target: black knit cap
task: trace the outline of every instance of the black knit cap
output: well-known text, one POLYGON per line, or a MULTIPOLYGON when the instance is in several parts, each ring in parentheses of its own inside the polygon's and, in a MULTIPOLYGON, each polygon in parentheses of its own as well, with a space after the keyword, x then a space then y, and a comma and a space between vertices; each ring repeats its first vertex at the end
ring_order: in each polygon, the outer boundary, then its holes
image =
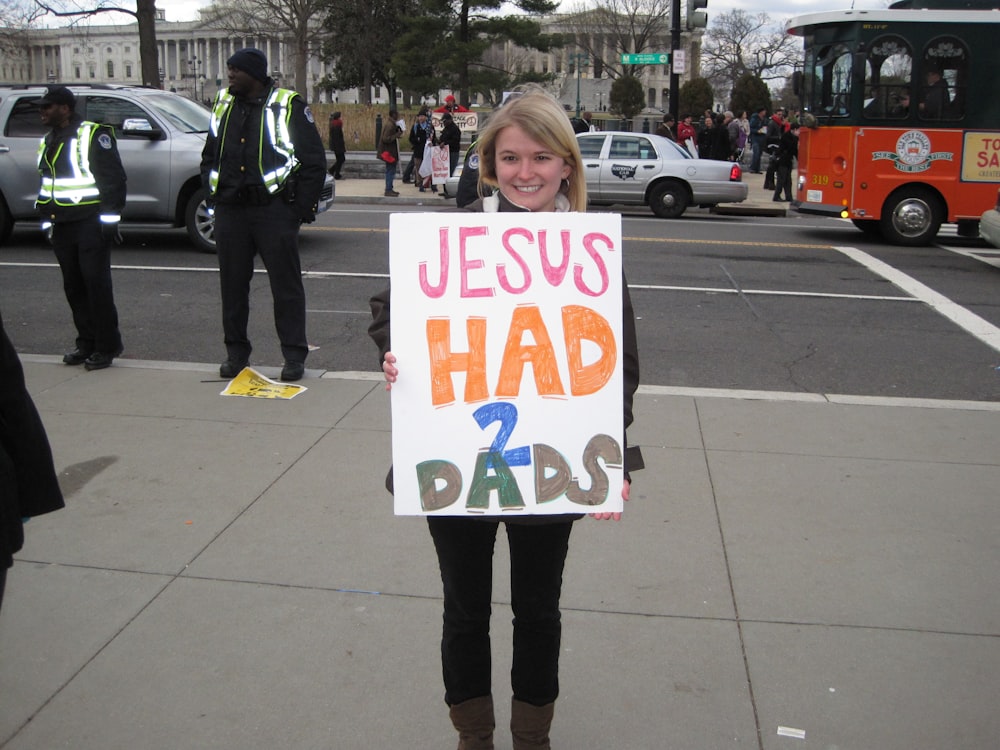
POLYGON ((227 60, 227 65, 244 71, 259 81, 263 82, 267 82, 268 78, 267 69, 267 59, 264 53, 257 49, 253 48, 245 48, 237 51, 227 60))
POLYGON ((67 87, 49 87, 46 93, 39 101, 40 105, 48 104, 63 105, 67 105, 72 109, 75 105, 75 96, 67 87))

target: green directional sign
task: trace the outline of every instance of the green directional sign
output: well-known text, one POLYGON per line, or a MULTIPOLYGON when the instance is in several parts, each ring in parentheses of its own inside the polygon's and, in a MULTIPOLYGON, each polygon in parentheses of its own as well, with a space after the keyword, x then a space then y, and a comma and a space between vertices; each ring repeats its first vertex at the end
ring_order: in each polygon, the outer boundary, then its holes
POLYGON ((621 56, 621 64, 636 65, 652 64, 656 65, 661 64, 665 65, 669 63, 670 55, 664 52, 662 53, 623 53, 621 56))

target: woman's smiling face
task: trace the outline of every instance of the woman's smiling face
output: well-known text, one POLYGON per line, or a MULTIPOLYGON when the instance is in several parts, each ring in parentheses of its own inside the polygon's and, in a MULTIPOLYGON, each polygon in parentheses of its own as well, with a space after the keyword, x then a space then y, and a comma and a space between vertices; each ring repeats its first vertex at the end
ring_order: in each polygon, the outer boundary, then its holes
POLYGON ((571 174, 571 168, 562 157, 558 156, 542 144, 530 138, 520 126, 511 124, 498 133, 496 140, 495 171, 500 190, 513 203, 530 211, 555 211, 555 200, 563 180, 571 174))

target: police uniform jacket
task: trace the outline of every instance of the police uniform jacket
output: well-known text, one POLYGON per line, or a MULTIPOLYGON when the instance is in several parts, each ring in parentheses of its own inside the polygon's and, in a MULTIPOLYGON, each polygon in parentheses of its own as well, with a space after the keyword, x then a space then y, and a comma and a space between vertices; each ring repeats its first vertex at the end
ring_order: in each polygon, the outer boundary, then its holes
POLYGON ((38 166, 42 183, 36 206, 43 219, 57 223, 79 221, 102 214, 121 216, 126 200, 126 174, 121 162, 113 129, 109 126, 86 122, 79 114, 73 113, 66 127, 54 129, 44 136, 41 143, 38 166), (56 185, 75 178, 79 184, 72 190, 80 192, 74 197, 68 195, 56 185), (92 175, 91 184, 96 186, 96 195, 87 195, 84 177, 87 169, 92 175), (83 143, 86 130, 90 130, 89 143, 83 143))
MULTIPOLYGON (((274 198, 281 198, 293 206, 300 218, 310 220, 314 217, 326 175, 326 161, 325 148, 309 107, 301 96, 293 93, 289 105, 288 129, 294 150, 295 163, 291 174, 274 194, 269 193, 264 184, 263 171, 273 170, 285 160, 271 142, 264 120, 264 108, 274 92, 280 92, 269 78, 267 89, 257 98, 234 96, 229 106, 222 115, 216 132, 209 132, 202 154, 201 170, 203 185, 211 195, 210 172, 216 168, 219 174, 217 188, 213 199, 216 204, 245 205, 264 205, 274 198)), ((277 110, 278 105, 272 102, 271 108, 277 110)))

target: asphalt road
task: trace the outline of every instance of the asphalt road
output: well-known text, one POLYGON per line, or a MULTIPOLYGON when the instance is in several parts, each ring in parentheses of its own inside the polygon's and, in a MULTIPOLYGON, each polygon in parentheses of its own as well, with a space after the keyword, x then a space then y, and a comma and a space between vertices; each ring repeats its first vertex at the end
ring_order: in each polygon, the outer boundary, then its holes
MULTIPOLYGON (((641 210, 624 216, 625 264, 638 320, 643 383, 656 385, 925 398, 1000 400, 1000 269, 982 242, 944 235, 935 247, 897 248, 873 242, 847 222, 794 215, 782 218, 716 216, 695 208, 679 220, 662 221, 641 210)), ((192 251, 182 230, 131 228, 125 229, 126 245, 114 253, 114 278, 127 358, 214 363, 223 360, 216 258, 192 251)), ((301 252, 309 310, 310 368, 377 371, 377 356, 367 336, 368 298, 387 283, 389 213, 393 206, 339 204, 301 232, 301 252)), ((0 251, 0 305, 8 331, 22 353, 59 354, 72 348, 73 332, 59 272, 48 246, 29 228, 21 228, 0 251)), ((251 335, 256 347, 253 363, 280 365, 265 274, 253 281, 251 335)))

